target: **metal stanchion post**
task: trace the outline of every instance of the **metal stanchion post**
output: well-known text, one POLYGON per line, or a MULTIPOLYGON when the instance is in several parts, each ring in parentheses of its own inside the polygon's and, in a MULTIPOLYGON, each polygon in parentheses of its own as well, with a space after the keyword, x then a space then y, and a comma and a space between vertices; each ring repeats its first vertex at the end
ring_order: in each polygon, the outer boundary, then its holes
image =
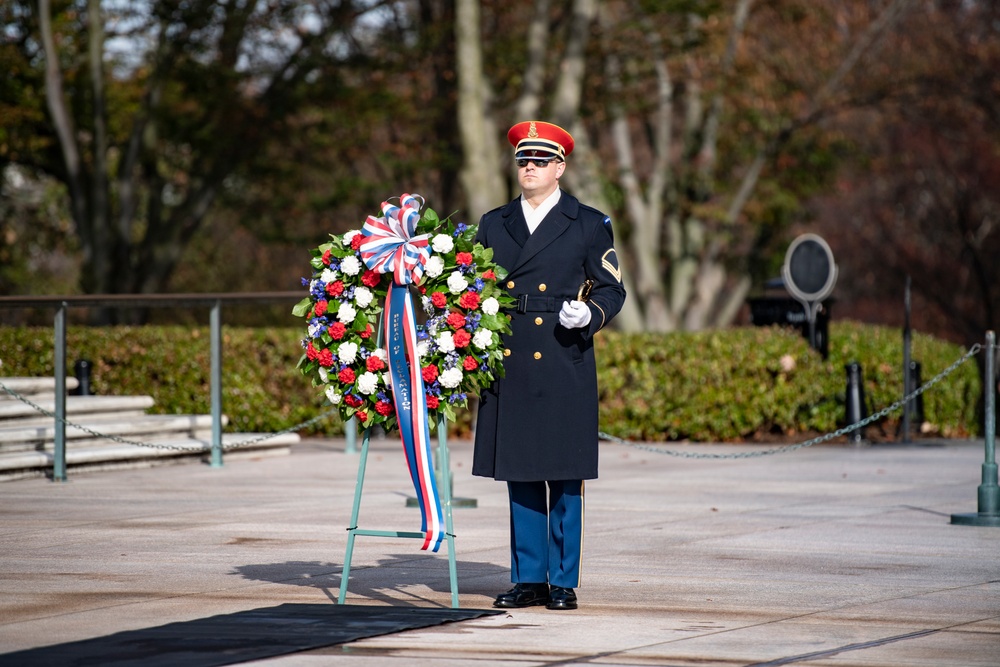
POLYGON ((66 316, 68 303, 62 302, 56 312, 54 325, 55 385, 55 417, 54 432, 53 481, 66 481, 67 477, 66 464, 66 436, 65 432, 66 404, 66 316))
POLYGON ((210 373, 210 383, 212 426, 211 461, 211 467, 219 467, 223 466, 222 445, 222 348, 221 325, 221 302, 217 300, 211 307, 210 316, 210 346, 211 350, 210 373))
POLYGON ((967 514, 952 514, 951 523, 962 525, 987 526, 1000 527, 1000 486, 998 486, 998 469, 995 458, 996 414, 996 374, 995 357, 996 341, 995 332, 989 330, 986 335, 986 359, 984 377, 985 401, 984 433, 985 439, 985 460, 982 466, 982 482, 978 489, 978 512, 967 514))
MULTIPOLYGON (((847 373, 847 382, 845 400, 845 427, 858 423, 867 417, 863 381, 863 375, 862 368, 858 362, 854 361, 844 367, 847 373)), ((865 442, 863 426, 851 432, 848 437, 849 441, 859 445, 865 442)))

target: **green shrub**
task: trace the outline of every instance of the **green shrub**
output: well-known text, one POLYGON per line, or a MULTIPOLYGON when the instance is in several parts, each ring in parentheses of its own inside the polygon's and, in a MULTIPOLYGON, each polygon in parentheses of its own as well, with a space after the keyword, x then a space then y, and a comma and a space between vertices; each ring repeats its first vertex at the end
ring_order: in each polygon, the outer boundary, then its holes
MULTIPOLYGON (((845 425, 846 365, 856 361, 861 365, 870 414, 900 399, 903 393, 902 336, 898 330, 849 322, 832 323, 829 334, 829 359, 825 362, 797 332, 779 328, 739 328, 699 333, 647 334, 632 335, 609 332, 599 335, 597 351, 601 376, 601 426, 607 433, 627 439, 660 440, 727 441, 830 432, 845 425)), ((948 437, 965 437, 977 431, 975 409, 981 387, 975 362, 971 359, 922 395, 928 432, 948 437)), ((923 381, 928 381, 962 356, 963 348, 917 333, 912 339, 912 358, 921 362, 923 381)), ((891 435, 902 412, 900 408, 881 422, 882 429, 891 435)))
MULTIPOLYGON (((699 333, 627 334, 611 331, 598 334, 597 349, 601 394, 600 429, 617 437, 647 441, 688 440, 706 442, 754 440, 830 432, 844 425, 847 363, 857 361, 863 369, 865 391, 870 412, 890 405, 902 396, 902 336, 898 330, 839 321, 829 327, 829 359, 824 361, 798 333, 780 328, 737 328, 699 333)), ((151 412, 185 414, 210 412, 210 348, 208 327, 68 327, 67 362, 71 371, 75 359, 88 359, 92 364, 91 389, 98 395, 150 395, 157 401, 151 412)), ((228 432, 276 432, 329 411, 322 394, 294 369, 300 357, 302 330, 223 327, 223 410, 229 418, 228 432)), ((981 383, 972 358, 922 395, 928 433, 949 437, 966 437, 979 431, 975 414, 981 383)), ((52 376, 54 366, 53 333, 50 328, 0 327, 0 356, 3 376, 52 376)), ((925 383, 962 356, 963 348, 921 334, 913 335, 912 358, 921 362, 925 383)), ((344 429, 335 414, 301 431, 303 435, 337 435, 344 429)), ((463 411, 450 432, 467 436, 471 425, 470 411, 463 411)), ((898 410, 881 422, 882 430, 891 437, 902 411, 898 410)))

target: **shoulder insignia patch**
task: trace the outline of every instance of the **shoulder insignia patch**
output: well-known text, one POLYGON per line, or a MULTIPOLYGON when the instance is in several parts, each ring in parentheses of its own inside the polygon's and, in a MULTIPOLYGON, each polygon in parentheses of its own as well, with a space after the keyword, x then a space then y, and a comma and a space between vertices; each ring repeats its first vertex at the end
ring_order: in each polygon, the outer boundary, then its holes
POLYGON ((614 248, 611 248, 606 251, 602 257, 602 266, 615 278, 617 282, 621 283, 621 272, 619 267, 616 253, 614 248))
POLYGON ((611 220, 610 216, 605 216, 603 223, 605 225, 611 225, 611 220))

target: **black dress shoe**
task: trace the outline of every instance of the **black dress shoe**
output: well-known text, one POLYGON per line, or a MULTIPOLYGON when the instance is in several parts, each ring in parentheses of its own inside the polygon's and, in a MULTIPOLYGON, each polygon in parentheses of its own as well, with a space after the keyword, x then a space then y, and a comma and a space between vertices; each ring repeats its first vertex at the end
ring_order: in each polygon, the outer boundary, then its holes
POLYGON ((577 597, 573 589, 553 586, 550 590, 546 607, 553 610, 567 610, 578 609, 577 597))
POLYGON ((516 583, 513 588, 497 597, 493 606, 500 608, 519 608, 547 604, 549 597, 549 588, 547 583, 516 583))

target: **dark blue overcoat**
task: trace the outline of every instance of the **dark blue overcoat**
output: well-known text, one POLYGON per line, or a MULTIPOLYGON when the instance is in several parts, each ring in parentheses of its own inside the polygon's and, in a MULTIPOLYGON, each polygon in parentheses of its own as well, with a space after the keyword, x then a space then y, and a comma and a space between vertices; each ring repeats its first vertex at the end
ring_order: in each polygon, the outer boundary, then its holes
POLYGON ((621 310, 625 297, 610 218, 562 191, 560 200, 531 235, 528 230, 519 198, 482 216, 476 240, 494 251, 494 261, 509 271, 505 284, 509 293, 520 301, 517 309, 510 312, 512 333, 506 336, 505 376, 482 391, 476 427, 473 474, 508 481, 595 479, 598 474, 598 395, 593 336, 621 310), (588 303, 592 316, 589 326, 571 330, 561 326, 557 317, 564 301, 575 299, 584 279, 596 281, 588 303))

